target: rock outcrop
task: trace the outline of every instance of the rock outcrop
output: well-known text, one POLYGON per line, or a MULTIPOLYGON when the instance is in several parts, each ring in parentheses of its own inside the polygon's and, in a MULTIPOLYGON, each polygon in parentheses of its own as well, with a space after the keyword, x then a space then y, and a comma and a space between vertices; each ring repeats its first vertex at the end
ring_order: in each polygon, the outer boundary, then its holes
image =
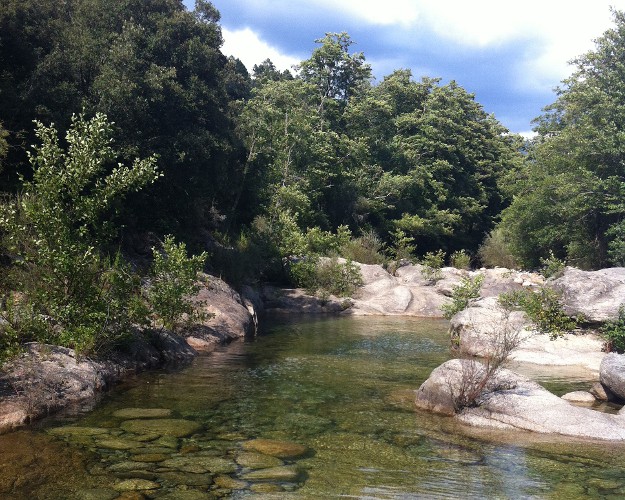
POLYGON ((72 349, 33 343, 28 345, 25 353, 5 366, 0 374, 0 433, 9 431, 63 408, 67 409, 79 405, 83 409, 95 403, 101 393, 115 383, 132 374, 173 364, 189 363, 199 351, 209 351, 217 345, 255 333, 254 306, 251 301, 245 302, 235 291, 216 277, 202 276, 202 286, 193 300, 203 318, 178 335, 163 329, 138 332, 133 336, 133 341, 121 351, 112 353, 103 360, 95 360, 78 357, 72 349))
POLYGON ((463 278, 484 275, 484 281, 480 292, 482 297, 497 296, 501 293, 537 285, 543 282, 539 275, 501 269, 484 269, 477 271, 460 270, 448 267, 441 269, 441 279, 433 283, 424 278, 421 265, 409 265, 398 268, 394 275, 389 274, 382 266, 359 264, 364 284, 354 296, 354 304, 347 312, 358 315, 399 315, 429 317, 441 317, 443 313, 441 308, 450 301, 454 286, 460 284, 463 278))
POLYGON ((581 315, 590 323, 600 323, 617 317, 620 306, 625 303, 625 268, 611 268, 594 271, 584 271, 568 266, 561 277, 553 281, 551 286, 562 293, 565 312, 571 316, 581 315))
POLYGON ((604 340, 594 333, 574 334, 565 334, 551 341, 547 335, 540 334, 533 329, 531 322, 522 311, 507 311, 499 305, 495 296, 473 301, 468 308, 455 315, 450 321, 450 331, 453 341, 462 353, 483 357, 491 354, 503 340, 519 339, 518 346, 511 352, 510 359, 520 362, 542 365, 561 366, 572 365, 586 368, 598 373, 601 362, 605 355, 603 351, 604 340))
POLYGON ((620 415, 612 415, 573 405, 546 390, 536 383, 522 376, 502 368, 486 385, 485 389, 477 398, 475 406, 460 408, 454 402, 472 383, 466 379, 480 376, 479 370, 475 368, 475 361, 455 359, 447 362, 435 369, 418 390, 416 396, 416 404, 418 408, 454 416, 460 421, 468 425, 500 429, 514 429, 574 437, 607 440, 625 440, 625 418, 620 415))
MULTIPOLYGON (((199 291, 192 299, 196 310, 199 314, 200 319, 185 329, 184 335, 191 346, 198 351, 212 351, 216 345, 227 343, 235 339, 253 336, 256 332, 257 324, 255 306, 253 300, 249 298, 244 298, 221 279, 208 275, 202 275, 202 285, 199 291)), ((248 290, 248 296, 252 297, 252 291, 248 290)))

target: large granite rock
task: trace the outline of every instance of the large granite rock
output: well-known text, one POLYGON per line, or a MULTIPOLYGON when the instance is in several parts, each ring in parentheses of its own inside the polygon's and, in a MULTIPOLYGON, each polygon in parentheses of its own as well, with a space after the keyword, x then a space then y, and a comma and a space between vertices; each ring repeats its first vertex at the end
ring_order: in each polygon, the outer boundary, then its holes
POLYGON ((416 400, 417 407, 426 410, 451 415, 467 425, 503 429, 513 429, 575 437, 605 440, 625 441, 625 420, 624 416, 602 413, 586 408, 575 406, 544 389, 538 384, 522 376, 503 368, 486 384, 484 390, 477 399, 476 406, 459 408, 454 403, 454 399, 468 386, 467 377, 479 377, 480 369, 475 367, 476 361, 455 359, 447 362, 435 369, 430 376, 417 391, 416 400))
POLYGON ((572 316, 583 315, 589 323, 600 323, 617 317, 619 308, 625 301, 625 268, 611 268, 594 271, 584 271, 567 266, 563 275, 552 283, 553 288, 561 292, 566 313, 572 316))
POLYGON ((186 328, 185 335, 189 344, 195 349, 201 351, 209 351, 219 344, 227 343, 235 339, 255 335, 257 324, 254 302, 250 299, 245 299, 224 281, 214 276, 202 275, 200 289, 192 299, 195 309, 205 317, 186 328))
POLYGON ((547 335, 537 333, 532 327, 531 320, 521 311, 507 311, 499 305, 496 297, 488 297, 473 301, 468 308, 458 313, 451 319, 450 328, 453 343, 465 354, 484 357, 491 355, 501 342, 518 339, 518 346, 511 352, 510 359, 515 361, 540 365, 561 366, 579 366, 598 373, 601 362, 605 355, 603 351, 604 340, 594 333, 576 334, 566 334, 551 341, 547 335))
POLYGON ((603 360, 600 367, 600 381, 602 385, 607 391, 608 397, 612 396, 614 398, 625 402, 625 355, 610 353, 603 360))
POLYGON ((446 267, 441 269, 441 279, 433 284, 423 277, 421 264, 403 266, 397 269, 394 276, 390 274, 380 265, 360 265, 364 284, 355 294, 353 307, 347 311, 352 314, 365 315, 374 314, 431 317, 439 317, 443 315, 441 307, 449 302, 455 286, 459 285, 464 278, 474 278, 479 275, 484 275, 484 280, 480 293, 480 297, 493 297, 502 293, 542 284, 543 280, 541 276, 533 273, 524 273, 501 268, 469 271, 446 267))

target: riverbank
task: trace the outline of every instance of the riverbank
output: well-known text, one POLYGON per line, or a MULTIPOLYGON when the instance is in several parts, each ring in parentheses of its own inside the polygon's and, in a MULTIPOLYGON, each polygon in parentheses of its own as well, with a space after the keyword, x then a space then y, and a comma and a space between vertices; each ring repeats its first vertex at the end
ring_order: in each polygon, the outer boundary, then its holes
POLYGON ((226 344, 234 340, 255 334, 257 326, 257 306, 251 292, 244 297, 219 278, 203 274, 199 291, 192 299, 202 319, 186 326, 177 334, 164 329, 134 331, 129 340, 123 347, 98 359, 88 359, 77 356, 74 350, 57 346, 30 343, 19 357, 6 364, 0 374, 0 434, 16 430, 37 420, 62 410, 93 408, 104 392, 121 381, 140 372, 168 367, 179 367, 187 365, 200 353, 209 353, 218 345, 226 344))

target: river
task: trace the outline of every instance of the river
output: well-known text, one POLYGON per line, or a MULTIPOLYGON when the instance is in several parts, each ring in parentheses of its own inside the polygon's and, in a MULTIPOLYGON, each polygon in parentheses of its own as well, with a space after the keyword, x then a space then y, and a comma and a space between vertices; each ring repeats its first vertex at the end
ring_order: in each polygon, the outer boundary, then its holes
MULTIPOLYGON (((523 433, 496 433, 459 428, 452 419, 415 411, 413 404, 414 392, 434 368, 450 357, 446 321, 381 317, 356 318, 314 318, 298 321, 274 321, 259 338, 224 347, 209 356, 198 357, 191 366, 179 371, 146 373, 108 393, 96 409, 83 415, 68 414, 50 418, 34 429, 0 436, 0 499, 67 499, 100 500, 153 498, 187 500, 217 498, 343 498, 376 499, 446 498, 622 498, 625 494, 625 445, 582 442, 575 443, 523 433), (259 454, 252 444, 259 438, 305 446, 306 453, 280 458, 259 454)), ((566 380, 542 374, 541 382, 558 394, 588 386, 587 379, 566 380)))

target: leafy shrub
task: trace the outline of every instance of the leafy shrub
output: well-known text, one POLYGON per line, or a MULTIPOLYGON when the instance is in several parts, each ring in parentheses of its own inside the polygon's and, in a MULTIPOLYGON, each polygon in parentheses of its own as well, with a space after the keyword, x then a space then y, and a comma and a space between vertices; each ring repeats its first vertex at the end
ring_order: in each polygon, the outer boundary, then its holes
POLYGON ((471 277, 463 277, 460 284, 452 286, 452 302, 449 304, 444 304, 442 307, 445 319, 449 319, 459 312, 467 308, 470 300, 475 298, 479 298, 482 285, 485 275, 479 274, 473 278, 471 277))
POLYGON ((564 313, 560 294, 551 288, 546 287, 542 287, 535 291, 525 289, 508 293, 501 294, 499 298, 499 303, 504 307, 510 309, 519 309, 525 312, 541 334, 548 334, 552 340, 561 335, 572 330, 576 327, 577 323, 575 319, 571 318, 564 313))
POLYGON ((470 255, 464 250, 460 250, 451 254, 450 259, 450 263, 451 267, 453 267, 457 269, 468 270, 470 269, 471 259, 470 255))
POLYGON ((478 255, 483 266, 490 268, 499 267, 514 269, 518 268, 518 263, 505 239, 503 231, 496 227, 484 240, 478 251, 478 255))
POLYGON ((347 259, 364 264, 382 264, 386 261, 383 254, 384 244, 377 234, 372 230, 363 233, 360 237, 351 240, 344 244, 339 253, 347 259))
POLYGON ((351 236, 351 232, 347 226, 342 225, 337 228, 336 234, 329 231, 324 231, 317 227, 307 229, 305 235, 305 244, 306 248, 305 252, 308 254, 315 254, 328 256, 337 254, 350 240, 351 236))
POLYGON ((20 338, 20 342, 36 340, 72 347, 83 353, 96 352, 117 342, 126 335, 133 320, 135 299, 138 294, 138 279, 118 257, 110 260, 105 249, 116 232, 114 217, 119 202, 129 193, 140 189, 158 178, 154 158, 136 161, 131 168, 120 165, 108 170, 117 153, 111 148, 112 128, 104 115, 98 114, 89 121, 81 115, 72 117, 71 126, 66 135, 67 151, 60 146, 56 129, 37 123, 36 134, 41 142, 28 157, 34 169, 32 180, 23 183, 23 194, 0 207, 0 223, 5 253, 14 257, 7 285, 17 292, 18 300, 7 300, 2 315, 12 336, 20 338))
POLYGON ((443 275, 441 270, 444 264, 445 253, 440 249, 439 251, 426 253, 421 260, 422 267, 421 274, 430 284, 434 284, 442 279, 443 275))
POLYGON ((407 235, 402 229, 398 229, 393 233, 391 233, 392 245, 389 249, 389 253, 394 260, 398 261, 405 260, 412 261, 414 258, 413 254, 416 250, 416 245, 414 244, 415 238, 407 235))
POLYGON ((150 307, 156 319, 160 321, 166 328, 173 329, 183 316, 193 317, 193 308, 189 296, 199 289, 196 285, 197 275, 202 269, 207 256, 205 252, 199 255, 188 257, 185 243, 177 244, 172 236, 166 236, 162 245, 162 249, 152 248, 154 260, 153 260, 150 283, 145 293, 150 307))
POLYGON ((540 258, 541 267, 540 270, 540 274, 546 278, 557 277, 561 276, 565 268, 565 262, 558 258, 554 255, 553 251, 550 250, 548 258, 540 258))
POLYGON ((328 259, 324 259, 309 257, 300 260, 291 264, 291 277, 295 285, 304 288, 311 294, 315 294, 326 298, 331 294, 337 296, 349 296, 353 294, 358 286, 361 286, 363 282, 359 267, 349 260, 344 263, 340 263, 336 257, 328 259))
POLYGON ((625 354, 625 305, 621 305, 618 316, 616 319, 608 321, 602 326, 600 331, 607 338, 607 350, 625 354))

